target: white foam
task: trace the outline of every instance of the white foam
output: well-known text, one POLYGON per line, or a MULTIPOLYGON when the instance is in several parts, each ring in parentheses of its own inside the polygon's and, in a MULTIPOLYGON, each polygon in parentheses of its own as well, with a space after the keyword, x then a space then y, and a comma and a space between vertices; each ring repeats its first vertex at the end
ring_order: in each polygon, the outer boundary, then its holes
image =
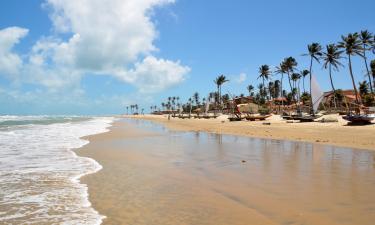
MULTIPOLYGON (((104 217, 92 208, 88 198, 87 187, 79 182, 79 178, 87 174, 94 173, 103 168, 94 159, 76 156, 72 149, 81 147, 89 142, 79 137, 106 132, 114 119, 114 118, 103 117, 79 122, 57 123, 46 125, 31 125, 9 131, 0 131, 0 208, 7 210, 0 215, 0 223, 6 223, 15 224, 24 222, 33 223, 83 224, 100 224, 104 217)), ((9 121, 21 119, 8 116, 9 121)))

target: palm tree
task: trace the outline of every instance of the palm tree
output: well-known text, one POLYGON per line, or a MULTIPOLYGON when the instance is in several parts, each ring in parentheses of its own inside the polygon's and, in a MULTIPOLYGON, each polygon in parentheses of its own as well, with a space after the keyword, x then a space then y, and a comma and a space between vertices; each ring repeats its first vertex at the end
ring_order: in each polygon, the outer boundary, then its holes
POLYGON ((310 83, 309 81, 310 89, 310 110, 311 114, 314 114, 313 108, 313 104, 311 91, 312 74, 312 70, 313 62, 314 60, 320 63, 319 61, 319 57, 323 56, 322 55, 321 51, 322 49, 321 45, 318 43, 313 43, 307 46, 308 50, 308 53, 303 55, 307 55, 310 56, 310 66, 309 70, 310 76, 310 83))
POLYGON ((294 88, 297 92, 297 101, 299 98, 299 83, 297 87, 297 81, 298 83, 301 77, 301 74, 297 73, 293 73, 291 76, 291 78, 293 82, 293 90, 294 88))
POLYGON ((368 85, 367 81, 362 81, 364 82, 359 82, 359 92, 361 97, 364 98, 364 96, 368 94, 368 85))
POLYGON ((254 91, 253 93, 254 87, 255 86, 249 85, 248 84, 247 89, 249 93, 249 96, 253 97, 254 95, 254 91))
POLYGON ((265 87, 261 82, 258 86, 259 91, 258 95, 259 94, 258 106, 259 104, 262 105, 265 103, 265 99, 266 93, 265 87))
POLYGON ((305 93, 306 92, 305 89, 305 77, 310 74, 309 70, 303 70, 302 72, 301 70, 301 74, 303 79, 303 92, 305 93))
POLYGON ((363 48, 362 48, 358 33, 350 33, 346 36, 342 36, 342 41, 338 43, 338 47, 343 49, 347 55, 348 56, 348 60, 349 70, 355 94, 356 102, 357 104, 361 104, 358 98, 358 92, 356 86, 352 69, 352 66, 351 57, 357 55, 363 57, 362 52, 363 52, 363 48))
POLYGON ((281 84, 280 80, 276 80, 274 83, 274 87, 275 91, 274 90, 275 94, 274 92, 274 98, 278 98, 280 96, 281 84))
POLYGON ((276 74, 281 74, 280 84, 281 90, 282 106, 284 105, 284 100, 283 102, 284 97, 283 92, 283 76, 286 72, 287 74, 287 68, 285 62, 281 62, 283 63, 280 63, 280 65, 276 67, 276 74))
POLYGON ((196 104, 197 109, 198 108, 200 103, 199 97, 199 93, 197 92, 195 92, 193 96, 193 98, 196 104))
MULTIPOLYGON (((178 105, 179 103, 180 97, 177 96, 176 99, 178 105)), ((180 103, 180 105, 181 105, 181 104, 180 103)))
POLYGON ((218 94, 218 100, 221 108, 221 88, 223 84, 229 81, 224 75, 219 75, 214 81, 214 82, 217 86, 218 94))
POLYGON ((370 64, 371 71, 373 79, 374 84, 373 84, 375 88, 375 60, 372 60, 370 64))
POLYGON ((362 48, 363 52, 362 52, 365 65, 366 69, 368 78, 369 80, 369 84, 371 93, 374 93, 372 86, 371 76, 369 70, 367 61, 366 52, 368 50, 372 47, 373 41, 372 39, 373 37, 372 33, 371 33, 366 30, 362 31, 360 33, 359 39, 360 38, 363 49, 362 48))
POLYGON ((284 60, 285 66, 287 70, 288 78, 291 91, 294 102, 296 100, 295 97, 295 91, 293 89, 291 81, 291 74, 295 71, 298 64, 294 57, 289 57, 285 59, 284 60))
POLYGON ((268 87, 270 99, 272 99, 275 95, 275 83, 271 81, 268 83, 268 87))
POLYGON ((192 108, 192 98, 190 98, 188 99, 189 111, 189 117, 190 119, 192 108))
POLYGON ((172 98, 172 110, 176 109, 175 108, 176 102, 176 98, 174 95, 172 98))
POLYGON ((262 80, 263 87, 265 88, 265 83, 266 79, 268 81, 270 78, 271 73, 268 65, 262 65, 259 69, 259 74, 258 79, 261 78, 262 80))
POLYGON ((293 91, 293 90, 291 82, 291 73, 293 73, 296 68, 298 64, 294 57, 287 57, 289 58, 285 58, 283 62, 285 65, 285 67, 287 71, 289 83, 291 91, 292 93, 293 91))
POLYGON ((323 54, 322 58, 324 61, 324 65, 323 65, 326 70, 328 66, 329 71, 329 75, 332 89, 333 93, 334 103, 335 108, 337 108, 336 101, 336 91, 333 83, 332 74, 332 65, 337 72, 339 67, 339 66, 343 66, 340 62, 339 60, 342 58, 341 55, 343 52, 344 51, 340 51, 338 47, 334 44, 330 44, 326 46, 326 52, 323 52, 323 54))

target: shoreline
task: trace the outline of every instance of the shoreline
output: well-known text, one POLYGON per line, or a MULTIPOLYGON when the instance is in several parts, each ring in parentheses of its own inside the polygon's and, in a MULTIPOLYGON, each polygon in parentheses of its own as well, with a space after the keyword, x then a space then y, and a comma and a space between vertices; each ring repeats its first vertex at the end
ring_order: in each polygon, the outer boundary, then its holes
MULTIPOLYGON (((90 143, 74 151, 78 156, 92 158, 101 165, 102 169, 92 174, 88 174, 80 178, 80 183, 87 186, 88 199, 95 211, 104 217, 102 221, 103 225, 134 224, 160 224, 171 225, 180 224, 233 225, 260 224, 280 224, 288 221, 309 222, 305 224, 339 224, 340 219, 346 216, 359 218, 363 209, 359 208, 362 204, 354 200, 354 211, 345 211, 346 207, 341 207, 339 213, 313 210, 320 206, 337 191, 323 188, 324 192, 316 192, 315 188, 322 185, 321 181, 330 178, 328 185, 340 183, 343 175, 351 177, 352 172, 342 162, 339 156, 336 162, 331 160, 328 168, 324 157, 330 156, 323 153, 330 150, 319 144, 313 150, 317 154, 302 154, 298 151, 281 151, 284 156, 274 155, 272 149, 279 152, 279 144, 273 145, 253 138, 250 142, 235 142, 236 150, 227 155, 224 149, 229 147, 232 142, 227 140, 222 143, 214 134, 207 143, 206 134, 202 136, 171 136, 167 133, 161 133, 157 130, 143 129, 141 121, 121 119, 114 121, 108 132, 82 137, 90 143), (316 172, 324 168, 335 169, 343 167, 348 173, 332 176, 336 174, 316 172), (310 171, 308 178, 317 186, 294 189, 300 185, 305 185, 306 171, 310 171), (312 196, 307 202, 313 202, 313 209, 307 207, 304 198, 294 196, 312 196), (295 179, 301 165, 305 165, 303 178, 295 179), (248 149, 255 148, 264 149, 249 154, 248 149), (299 164, 298 160, 308 160, 308 164, 299 164), (215 148, 219 142, 222 147, 219 150, 215 148), (277 193, 280 198, 274 198, 277 193), (297 193, 289 190, 298 190, 297 193), (245 158, 245 163, 240 161, 245 158), (274 184, 270 185, 271 180, 274 184)), ((171 126, 177 126, 175 121, 157 117, 154 122, 161 124, 168 124, 167 128, 174 130, 171 126)), ((305 151, 308 145, 296 141, 293 148, 305 151)), ((196 130, 193 120, 184 122, 191 126, 185 130, 196 130)), ((221 124, 221 120, 205 122, 212 125, 221 124)), ((349 153, 344 151, 343 156, 358 159, 349 153)), ((349 192, 343 192, 340 196, 351 196, 349 192)), ((280 148, 291 147, 280 142, 280 148)), ((368 191, 368 183, 364 183, 365 187, 359 186, 368 191)), ((240 124, 235 123, 231 126, 242 127, 240 124)), ((227 133, 227 128, 222 128, 222 133, 227 133)), ((370 151, 364 154, 374 154, 370 151)), ((360 181, 366 173, 361 175, 360 181)), ((328 206, 335 208, 335 204, 328 206)))
POLYGON ((169 129, 180 131, 199 131, 211 133, 232 135, 279 140, 284 140, 302 142, 351 148, 365 150, 371 150, 375 151, 375 123, 364 126, 347 126, 345 121, 337 116, 339 122, 331 123, 320 123, 316 122, 308 123, 287 123, 276 116, 272 116, 272 118, 265 121, 248 121, 230 122, 224 118, 210 119, 186 119, 172 118, 168 119, 167 115, 123 115, 118 118, 126 118, 146 120, 155 122, 163 125, 169 129), (263 122, 271 122, 271 125, 263 125, 263 122))

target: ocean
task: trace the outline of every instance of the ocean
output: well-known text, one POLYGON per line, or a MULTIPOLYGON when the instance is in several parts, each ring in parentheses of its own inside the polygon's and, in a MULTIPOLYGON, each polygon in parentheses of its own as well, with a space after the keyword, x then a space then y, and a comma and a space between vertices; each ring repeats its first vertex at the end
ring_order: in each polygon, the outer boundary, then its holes
POLYGON ((99 171, 102 167, 93 159, 77 156, 73 150, 87 144, 87 140, 80 139, 84 136, 106 132, 115 118, 107 117, 56 116, 0 116, 0 224, 51 224, 100 224, 104 216, 99 214, 90 204, 86 185, 80 183, 78 179, 84 175, 99 171))

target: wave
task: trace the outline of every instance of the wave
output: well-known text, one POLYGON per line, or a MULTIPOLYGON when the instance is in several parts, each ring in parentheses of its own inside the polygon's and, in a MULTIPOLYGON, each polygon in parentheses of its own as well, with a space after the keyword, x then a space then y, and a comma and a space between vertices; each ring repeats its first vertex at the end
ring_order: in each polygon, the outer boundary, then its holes
POLYGON ((7 117, 8 121, 23 121, 22 129, 18 124, 5 130, 0 130, 0 191, 0 208, 5 210, 0 211, 0 223, 11 224, 18 224, 26 222, 39 224, 46 223, 71 224, 100 224, 104 217, 91 207, 88 197, 87 187, 79 182, 79 178, 87 174, 94 173, 103 168, 94 159, 77 156, 73 150, 87 144, 87 140, 80 137, 106 132, 115 118, 108 117, 97 117, 93 118, 81 117, 68 118, 68 117, 59 118, 46 116, 45 118, 39 117, 33 118, 32 121, 41 120, 48 120, 48 124, 25 123, 31 118, 7 117))

